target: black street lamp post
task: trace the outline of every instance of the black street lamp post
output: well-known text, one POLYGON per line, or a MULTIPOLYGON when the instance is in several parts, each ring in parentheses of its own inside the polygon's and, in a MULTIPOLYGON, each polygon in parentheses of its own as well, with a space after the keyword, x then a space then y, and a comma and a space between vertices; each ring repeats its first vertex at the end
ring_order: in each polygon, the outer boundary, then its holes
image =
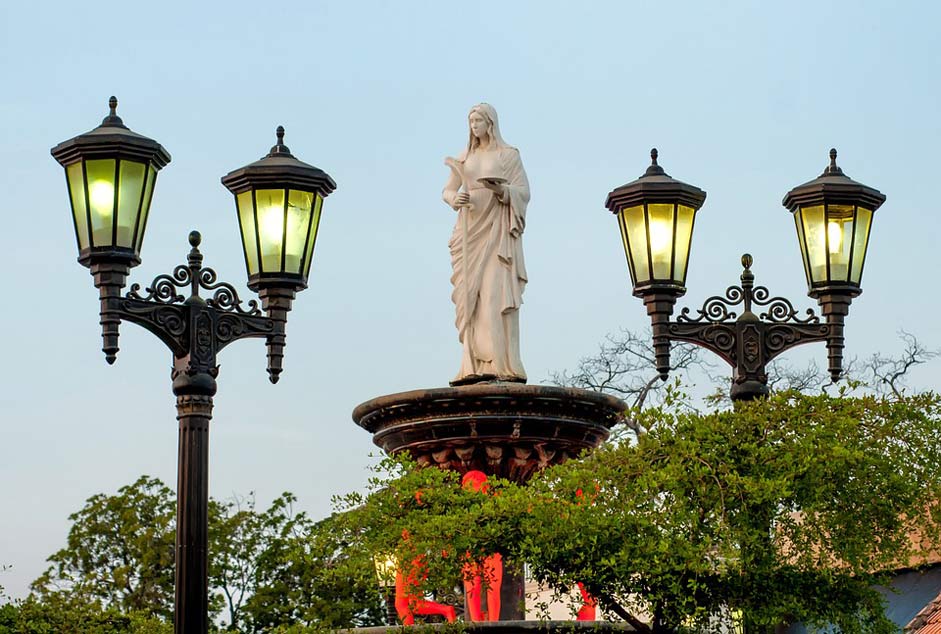
POLYGON ((751 400, 768 394, 766 364, 776 356, 797 345, 824 340, 828 349, 828 369, 832 380, 837 382, 842 372, 842 352, 844 345, 844 322, 852 299, 861 293, 860 283, 874 211, 886 200, 884 194, 846 177, 836 163, 836 149, 830 150, 830 164, 821 176, 789 191, 782 204, 794 215, 810 297, 818 300, 825 322, 809 308, 802 317, 787 298, 771 297, 767 287, 755 286, 751 254, 742 255, 741 286, 729 286, 723 296, 709 297, 693 317, 685 307, 675 321, 670 319, 677 299, 686 293, 685 283, 695 216, 705 199, 706 192, 670 177, 657 163, 657 149, 651 151, 652 164, 641 177, 610 192, 605 206, 617 215, 634 288, 633 294, 643 300, 651 321, 657 371, 665 381, 669 373, 671 341, 685 341, 714 351, 734 368, 730 394, 733 401, 751 400), (742 305, 741 314, 729 309, 742 305), (754 307, 763 307, 765 311, 755 314, 754 307))
POLYGON ((199 232, 190 232, 187 264, 176 267, 170 275, 158 275, 141 296, 139 284, 132 284, 128 294, 121 296, 130 268, 140 264, 140 252, 157 173, 171 158, 159 143, 130 131, 116 114, 117 99, 110 98, 110 113, 98 128, 57 145, 51 154, 65 167, 81 264, 89 268, 99 292, 103 347, 109 365, 117 359, 119 323, 124 319, 144 327, 167 345, 173 354, 172 385, 179 423, 174 630, 177 634, 205 634, 208 630, 208 434, 218 373, 217 353, 234 340, 252 337, 266 338, 269 380, 276 384, 281 372, 287 315, 297 291, 305 289, 324 197, 335 189, 335 183, 325 172, 295 159, 283 143, 284 128, 278 128, 278 141, 265 158, 223 177, 223 183, 235 194, 250 286, 260 294, 262 310, 253 299, 244 307, 233 285, 217 281, 216 271, 202 266, 199 232), (188 298, 177 291, 189 287, 188 298), (201 298, 200 289, 211 295, 201 298))

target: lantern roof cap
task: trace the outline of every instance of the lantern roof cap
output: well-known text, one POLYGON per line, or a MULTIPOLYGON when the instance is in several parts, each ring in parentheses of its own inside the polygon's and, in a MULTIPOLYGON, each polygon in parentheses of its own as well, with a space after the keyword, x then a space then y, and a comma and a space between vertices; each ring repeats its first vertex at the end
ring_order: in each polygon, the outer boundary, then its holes
POLYGON ((283 141, 285 131, 283 125, 276 128, 276 143, 264 157, 241 168, 232 171, 221 179, 222 184, 232 192, 236 194, 255 188, 287 188, 314 191, 323 196, 327 196, 336 189, 336 183, 327 173, 320 169, 297 159, 283 141))
POLYGON ((836 148, 831 148, 829 154, 830 162, 819 177, 791 189, 782 200, 782 204, 791 212, 802 206, 836 204, 859 205, 874 211, 884 203, 886 196, 877 190, 854 180, 845 175, 843 171, 836 163, 837 153, 836 148))
POLYGON ((171 159, 170 155, 160 143, 130 130, 116 113, 118 100, 112 95, 109 100, 109 114, 104 118, 99 126, 87 132, 60 143, 51 150, 51 154, 61 165, 65 166, 83 159, 128 159, 152 164, 158 170, 167 165, 171 159))
POLYGON ((676 203, 699 209, 702 205, 706 197, 706 192, 694 186, 670 177, 658 163, 658 150, 654 148, 650 152, 651 164, 639 178, 615 189, 608 194, 605 205, 610 211, 617 213, 624 208, 649 203, 676 203))

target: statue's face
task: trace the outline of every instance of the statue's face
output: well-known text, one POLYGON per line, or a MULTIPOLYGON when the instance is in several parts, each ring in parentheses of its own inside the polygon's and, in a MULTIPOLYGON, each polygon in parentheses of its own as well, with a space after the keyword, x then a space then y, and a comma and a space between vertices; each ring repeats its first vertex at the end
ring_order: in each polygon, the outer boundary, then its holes
POLYGON ((488 119, 478 112, 472 112, 469 116, 469 123, 471 132, 477 139, 485 139, 489 134, 490 124, 488 119))

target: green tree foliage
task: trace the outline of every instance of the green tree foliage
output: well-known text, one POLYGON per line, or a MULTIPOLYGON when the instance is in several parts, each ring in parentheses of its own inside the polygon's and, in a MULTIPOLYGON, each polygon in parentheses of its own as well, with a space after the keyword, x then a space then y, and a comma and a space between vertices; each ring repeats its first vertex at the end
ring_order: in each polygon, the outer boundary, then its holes
POLYGON ((292 626, 317 627, 326 629, 382 624, 383 612, 372 555, 368 550, 363 549, 359 536, 361 529, 347 517, 335 515, 314 524, 303 514, 293 515, 289 510, 294 497, 286 494, 273 504, 279 513, 269 515, 266 524, 266 547, 258 559, 257 587, 245 606, 248 632, 268 632, 292 626))
MULTIPOLYGON (((862 366, 876 396, 825 395, 813 369, 780 380, 815 394, 790 391, 732 409, 701 412, 647 375, 644 339, 611 340, 597 360, 587 360, 566 381, 631 397, 635 405, 626 420, 630 442, 612 443, 587 456, 544 472, 525 487, 493 481, 487 494, 461 489, 456 473, 387 460, 369 495, 352 494, 339 501, 339 512, 319 523, 294 510, 295 496, 285 492, 262 512, 252 497, 210 502, 210 576, 212 617, 226 632, 290 634, 384 622, 376 580, 373 558, 393 554, 403 566, 413 566, 427 591, 454 589, 471 563, 499 550, 508 564, 526 562, 533 576, 564 595, 582 581, 606 611, 658 634, 686 628, 709 630, 740 616, 749 634, 789 621, 837 625, 843 632, 880 634, 892 628, 872 587, 888 569, 919 565, 917 536, 933 547, 941 543, 938 525, 941 478, 941 401, 933 394, 907 395, 903 387, 908 370, 934 355, 905 334, 906 350, 900 358, 874 357, 862 366)), ((0 634, 87 632, 94 634, 168 634, 171 629, 175 504, 172 490, 146 475, 112 495, 96 494, 73 516, 66 547, 54 554, 28 600, 12 602, 0 595, 0 634)), ((703 364, 693 349, 677 355, 680 370, 703 364)))
POLYGON ((166 619, 172 615, 174 584, 173 573, 175 496, 159 479, 143 476, 132 484, 122 487, 116 495, 98 494, 88 499, 82 509, 68 517, 73 522, 67 538, 67 546, 49 557, 52 565, 33 584, 33 590, 43 601, 51 601, 57 595, 64 595, 71 602, 79 601, 91 605, 105 605, 124 613, 139 612, 166 619))
MULTIPOLYGON (((209 509, 209 575, 214 607, 222 604, 221 610, 226 616, 226 629, 230 631, 240 631, 245 602, 253 593, 257 583, 259 557, 266 547, 265 518, 256 511, 254 493, 245 498, 234 498, 223 504, 211 499, 209 509)), ((266 516, 277 515, 277 511, 269 510, 266 516)))
MULTIPOLYGON (((221 503, 210 499, 209 518, 211 617, 226 632, 272 632, 291 627, 335 627, 381 624, 383 615, 371 557, 348 547, 358 530, 339 516, 315 524, 303 513, 294 513, 295 496, 285 492, 263 511, 256 508, 253 495, 221 503)), ((48 558, 52 565, 32 584, 32 595, 23 602, 5 600, 0 607, 0 634, 79 632, 98 634, 164 634, 172 631, 175 501, 172 491, 156 478, 144 476, 112 495, 98 494, 88 499, 82 509, 69 517, 72 522, 66 546, 48 558)))
POLYGON ((34 595, 21 602, 0 604, 0 634, 172 634, 172 624, 148 614, 139 612, 124 613, 114 608, 104 608, 64 593, 58 593, 42 598, 34 595))
POLYGON ((941 401, 933 394, 894 397, 836 397, 788 392, 730 410, 701 413, 667 407, 635 413, 646 432, 634 443, 622 443, 544 472, 525 487, 496 482, 489 496, 462 491, 452 474, 427 469, 407 473, 382 484, 368 500, 348 499, 372 549, 395 549, 401 561, 424 555, 430 588, 460 577, 463 562, 496 551, 529 564, 532 576, 563 592, 582 581, 605 609, 654 632, 674 632, 682 627, 715 628, 724 615, 741 614, 748 631, 765 631, 792 619, 815 625, 835 624, 844 632, 884 632, 893 629, 872 586, 883 579, 882 572, 920 562, 913 534, 940 544, 938 501, 941 497, 941 401))

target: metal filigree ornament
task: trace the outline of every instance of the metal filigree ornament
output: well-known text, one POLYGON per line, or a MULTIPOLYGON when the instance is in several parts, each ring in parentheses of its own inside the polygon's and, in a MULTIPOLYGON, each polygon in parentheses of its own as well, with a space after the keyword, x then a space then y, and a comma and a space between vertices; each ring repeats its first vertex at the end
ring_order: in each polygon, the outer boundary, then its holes
MULTIPOLYGON (((745 253, 741 259, 744 269, 741 276, 741 285, 728 287, 723 296, 709 296, 693 317, 689 308, 683 308, 675 321, 661 319, 654 323, 654 344, 672 341, 684 341, 704 347, 716 353, 734 368, 731 392, 733 400, 749 400, 768 393, 766 364, 781 353, 795 346, 820 341, 829 342, 834 336, 834 330, 830 323, 823 323, 813 309, 808 309, 802 314, 784 297, 772 297, 768 288, 754 285, 753 258, 745 253), (754 307, 764 307, 765 311, 755 314, 754 307), (741 305, 741 311, 733 310, 741 305)), ((665 365, 669 370, 669 357, 665 365)))
MULTIPOLYGON (((103 316, 115 321, 126 320, 140 325, 160 338, 171 350, 174 356, 173 380, 204 374, 214 379, 218 373, 216 354, 232 341, 249 337, 283 337, 283 322, 264 316, 254 300, 248 301, 245 308, 236 290, 231 284, 219 281, 216 272, 210 268, 202 266, 203 256, 198 248, 201 242, 201 235, 194 230, 188 237, 191 247, 186 264, 175 267, 172 273, 157 275, 142 294, 140 284, 132 284, 128 293, 123 297, 109 297, 103 316), (212 293, 208 298, 200 297, 201 290, 212 293), (185 296, 178 290, 189 288, 189 295, 185 296)), ((269 357, 269 378, 276 383, 280 363, 272 364, 269 357)), ((117 352, 115 329, 114 355, 117 352)))

